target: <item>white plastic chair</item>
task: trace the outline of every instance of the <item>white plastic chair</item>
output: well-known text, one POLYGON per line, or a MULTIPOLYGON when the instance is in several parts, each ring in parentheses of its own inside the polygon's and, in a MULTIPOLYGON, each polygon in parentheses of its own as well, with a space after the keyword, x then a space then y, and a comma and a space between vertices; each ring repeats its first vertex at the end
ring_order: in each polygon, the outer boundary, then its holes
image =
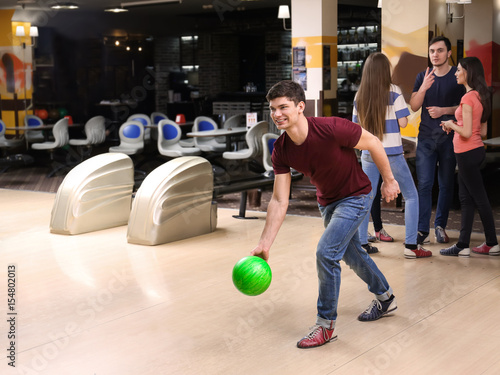
POLYGON ((194 147, 182 147, 179 142, 182 134, 180 127, 174 121, 166 119, 167 120, 161 120, 158 126, 158 150, 160 154, 165 156, 172 157, 188 156, 199 155, 201 154, 201 149, 194 147))
POLYGON ((264 134, 268 131, 268 121, 261 121, 251 127, 247 132, 245 138, 248 148, 241 149, 236 151, 227 151, 223 153, 223 158, 232 160, 239 159, 249 159, 258 157, 262 155, 263 148, 262 145, 262 138, 264 134))
POLYGON ((128 121, 120 126, 119 131, 120 144, 117 146, 113 146, 109 148, 109 152, 120 152, 129 155, 134 155, 142 152, 144 148, 144 127, 140 122, 136 121, 128 121))
POLYGON ((228 118, 224 123, 223 126, 224 129, 246 126, 245 121, 244 122, 246 115, 244 114, 238 114, 228 118))
POLYGON ((0 148, 7 148, 5 149, 18 147, 24 144, 22 139, 7 139, 5 136, 6 127, 5 123, 1 120, 0 121, 0 148))
MULTIPOLYGON (((221 144, 216 141, 214 137, 194 137, 194 141, 195 147, 199 148, 201 151, 210 152, 218 151, 219 152, 224 151, 226 148, 225 144, 221 144)), ((204 116, 197 116, 195 120, 192 130, 194 132, 207 131, 214 130, 218 129, 216 122, 212 119, 208 117, 204 116)))
MULTIPOLYGON (((233 128, 242 127, 246 126, 245 120, 246 116, 245 114, 238 114, 228 118, 223 124, 223 128, 226 129, 233 128)), ((226 144, 225 143, 227 138, 223 137, 216 137, 217 142, 226 144)), ((240 137, 238 137, 238 140, 244 140, 244 136, 240 137)), ((237 148, 237 143, 235 143, 235 151, 237 148)))
MULTIPOLYGON (((144 126, 138 121, 128 121, 120 126, 119 131, 120 144, 117 146, 113 146, 109 148, 109 152, 114 153, 123 153, 130 156, 136 156, 142 153, 144 149, 144 126)), ((133 158, 134 164, 134 172, 139 175, 143 176, 147 175, 146 171, 140 170, 139 168, 143 161, 139 161, 137 157, 133 158)))
POLYGON ((85 125, 84 130, 86 137, 85 139, 70 139, 68 144, 75 146, 89 146, 103 143, 106 137, 105 120, 104 116, 95 116, 88 120, 85 125))
MULTIPOLYGON (((6 154, 4 151, 8 149, 20 147, 24 143, 22 139, 7 139, 5 136, 6 127, 5 123, 1 120, 0 121, 0 149, 2 150, 1 155, 3 158, 6 154)), ((6 171, 6 170, 10 168, 9 164, 5 166, 0 166, 0 173, 2 173, 6 171)))
POLYGON ((151 129, 145 127, 151 125, 151 121, 150 116, 148 116, 144 114, 134 114, 130 116, 129 116, 126 122, 131 121, 137 121, 143 125, 144 129, 144 140, 149 141, 151 138, 151 129))
POLYGON ((275 141, 279 138, 279 135, 274 133, 267 133, 262 136, 263 158, 263 165, 266 171, 266 174, 270 175, 273 171, 273 167, 271 158, 274 145, 275 141))
POLYGON ((52 129, 52 133, 55 141, 50 141, 38 143, 34 143, 31 145, 32 149, 39 150, 53 150, 57 148, 60 148, 68 144, 69 140, 68 127, 68 119, 64 118, 56 123, 52 129))
MULTIPOLYGON (((27 130, 25 134, 26 139, 28 143, 39 142, 44 142, 45 138, 41 130, 35 131, 37 130, 27 130)), ((26 115, 24 119, 24 126, 29 127, 35 129, 38 127, 43 126, 44 124, 42 119, 35 115, 26 115)))
POLYGON ((168 116, 165 114, 161 112, 152 112, 151 117, 150 115, 151 124, 154 125, 158 125, 161 120, 168 120, 168 116))
POLYGON ((105 119, 103 116, 95 116, 88 120, 85 125, 84 130, 86 137, 85 139, 70 139, 69 144, 73 146, 77 146, 80 150, 80 154, 83 161, 86 155, 87 157, 91 155, 92 146, 104 143, 106 138, 105 119))
MULTIPOLYGON (((45 150, 49 151, 51 160, 54 160, 54 154, 55 150, 63 147, 68 145, 69 141, 68 124, 68 119, 63 118, 56 123, 52 129, 52 133, 55 141, 50 141, 38 143, 33 143, 31 146, 32 149, 37 150, 45 150)), ((66 162, 60 164, 56 166, 49 172, 48 177, 50 177, 60 170, 71 165, 69 164, 67 159, 66 162)))

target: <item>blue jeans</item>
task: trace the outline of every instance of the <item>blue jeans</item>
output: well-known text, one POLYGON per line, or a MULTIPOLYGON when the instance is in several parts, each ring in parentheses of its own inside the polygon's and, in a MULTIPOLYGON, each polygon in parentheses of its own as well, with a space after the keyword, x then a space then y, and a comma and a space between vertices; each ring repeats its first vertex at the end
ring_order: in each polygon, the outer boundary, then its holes
POLYGON ((344 261, 368 286, 368 290, 376 295, 379 300, 383 301, 388 299, 392 294, 392 290, 384 276, 367 253, 361 246, 358 233, 358 227, 369 212, 370 198, 367 194, 359 196, 348 197, 332 203, 325 207, 318 205, 326 228, 318 244, 316 253, 319 284, 319 293, 317 305, 318 315, 316 323, 329 328, 334 326, 337 316, 337 308, 341 277, 340 259, 344 261))
POLYGON ((438 168, 438 176, 439 192, 434 225, 446 228, 449 212, 453 197, 455 168, 456 163, 452 140, 451 138, 441 138, 434 139, 419 139, 416 152, 416 168, 418 183, 419 207, 419 217, 418 230, 422 232, 429 232, 432 209, 432 192, 436 167, 438 168))
MULTIPOLYGON (((419 209, 418 194, 409 168, 403 154, 397 155, 388 155, 388 157, 392 172, 399 185, 402 194, 405 200, 405 243, 416 245, 417 240, 419 209)), ((376 191, 380 175, 379 171, 370 155, 363 153, 361 159, 363 170, 370 180, 372 185, 372 193, 376 191)), ((359 228, 361 245, 367 243, 367 237, 369 221, 369 216, 367 216, 362 223, 359 228)))

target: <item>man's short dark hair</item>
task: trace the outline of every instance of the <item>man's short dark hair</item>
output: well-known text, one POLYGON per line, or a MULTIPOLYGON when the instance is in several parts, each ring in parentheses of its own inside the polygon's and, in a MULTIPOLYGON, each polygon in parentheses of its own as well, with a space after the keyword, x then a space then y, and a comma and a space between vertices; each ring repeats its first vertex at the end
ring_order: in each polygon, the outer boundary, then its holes
POLYGON ((286 81, 281 81, 272 86, 266 96, 266 100, 270 101, 277 98, 284 97, 298 105, 301 101, 305 103, 305 99, 306 100, 304 91, 300 84, 290 80, 284 80, 286 81))
POLYGON ((442 41, 445 43, 448 52, 449 51, 451 50, 451 44, 450 40, 446 37, 442 36, 438 36, 433 38, 432 38, 428 45, 429 47, 435 43, 442 41))

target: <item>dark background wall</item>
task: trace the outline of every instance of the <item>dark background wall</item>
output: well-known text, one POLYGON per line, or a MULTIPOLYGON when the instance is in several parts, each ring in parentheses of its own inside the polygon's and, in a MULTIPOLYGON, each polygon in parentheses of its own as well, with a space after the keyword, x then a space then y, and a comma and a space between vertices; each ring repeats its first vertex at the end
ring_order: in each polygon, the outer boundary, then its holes
POLYGON ((189 36, 197 36, 197 43, 185 44, 180 35, 164 36, 140 36, 126 40, 121 37, 106 36, 74 39, 60 33, 59 29, 40 27, 39 47, 35 49, 36 68, 34 100, 35 108, 45 108, 66 107, 76 121, 83 121, 90 116, 99 114, 124 120, 132 113, 150 113, 156 110, 167 113, 179 111, 179 107, 186 106, 191 114, 211 114, 211 103, 222 93, 242 93, 247 82, 253 82, 257 87, 257 91, 263 94, 275 81, 291 78, 291 32, 283 30, 274 12, 267 14, 261 12, 244 18, 236 13, 226 14, 225 22, 220 22, 183 34, 189 36), (129 105, 111 113, 112 107, 98 105, 103 101, 119 100, 130 101, 129 105), (169 90, 181 94, 180 103, 169 103, 169 90), (182 65, 199 65, 196 73, 182 72, 182 65), (121 46, 115 46, 114 40, 121 40, 121 46), (130 52, 125 49, 126 45, 132 46, 130 52), (136 50, 140 45, 143 51, 136 50))
MULTIPOLYGON (((230 11, 224 12, 222 20, 213 14, 178 17, 164 22, 163 27, 156 26, 154 35, 142 32, 133 25, 126 33, 122 28, 110 29, 105 32, 97 27, 95 31, 87 24, 87 29, 76 32, 77 21, 69 33, 64 28, 65 20, 60 20, 57 27, 39 27, 40 36, 34 53, 36 63, 34 101, 35 108, 50 108, 66 107, 76 121, 84 121, 97 113, 122 122, 132 113, 150 113, 155 110, 167 113, 171 117, 180 112, 185 112, 189 118, 201 114, 211 115, 213 101, 221 100, 264 101, 267 90, 278 81, 291 78, 291 32, 283 30, 282 22, 276 18, 276 8, 265 10, 244 12, 230 11), (126 104, 114 107, 99 105, 102 101, 120 100, 126 104), (244 86, 251 81, 258 91, 249 95, 244 92, 244 86), (196 72, 182 71, 184 65, 195 65, 199 67, 196 72), (198 37, 195 41, 184 42, 182 36, 198 37), (169 91, 180 95, 173 104, 169 91), (117 39, 122 43, 118 48, 114 43, 117 39), (125 49, 126 45, 131 47, 130 52, 125 49), (180 23, 184 27, 175 29, 180 23)), ((358 26, 367 23, 379 23, 380 12, 367 8, 339 6, 339 27, 358 26)), ((150 22, 157 22, 153 16, 150 22)))

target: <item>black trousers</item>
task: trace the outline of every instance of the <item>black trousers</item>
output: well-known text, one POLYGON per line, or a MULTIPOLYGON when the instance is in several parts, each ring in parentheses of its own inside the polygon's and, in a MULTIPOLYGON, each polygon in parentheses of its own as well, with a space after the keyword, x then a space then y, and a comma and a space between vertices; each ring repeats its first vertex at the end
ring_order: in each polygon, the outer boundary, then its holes
POLYGON ((461 248, 468 248, 470 241, 474 217, 476 207, 479 213, 483 226, 487 246, 493 246, 498 243, 496 235, 495 224, 492 211, 481 174, 480 167, 485 158, 485 151, 484 147, 480 147, 463 153, 457 153, 456 157, 458 168, 459 197, 461 205, 461 226, 459 240, 457 246, 461 248))
POLYGON ((379 232, 383 227, 381 216, 381 192, 380 190, 382 182, 382 178, 379 177, 379 179, 377 191, 372 204, 371 211, 371 216, 373 223, 375 232, 379 232))

